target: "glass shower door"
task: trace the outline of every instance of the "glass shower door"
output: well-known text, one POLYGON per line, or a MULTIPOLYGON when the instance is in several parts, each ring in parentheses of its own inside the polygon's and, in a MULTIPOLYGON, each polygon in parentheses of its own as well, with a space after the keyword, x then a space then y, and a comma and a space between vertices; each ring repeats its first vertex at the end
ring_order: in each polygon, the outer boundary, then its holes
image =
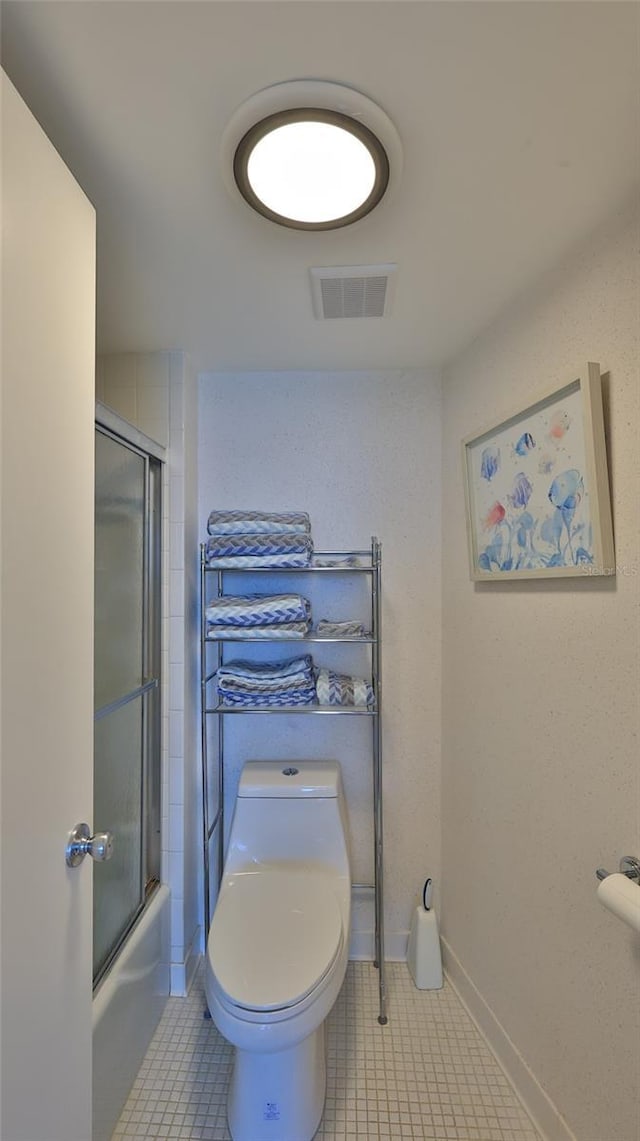
POLYGON ((158 592, 159 526, 159 475, 150 457, 102 429, 96 428, 96 489, 95 500, 94 831, 112 831, 115 847, 110 861, 94 864, 94 982, 100 978, 144 904, 146 892, 159 873, 151 855, 156 847, 150 839, 159 829, 158 797, 153 792, 159 787, 158 592))

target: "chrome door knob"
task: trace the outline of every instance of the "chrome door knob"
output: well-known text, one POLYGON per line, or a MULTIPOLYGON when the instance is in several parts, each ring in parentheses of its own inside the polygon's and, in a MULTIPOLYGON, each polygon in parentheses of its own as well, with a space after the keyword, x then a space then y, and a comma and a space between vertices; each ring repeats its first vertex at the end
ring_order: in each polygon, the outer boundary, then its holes
POLYGON ((94 860, 103 861, 110 859, 113 853, 114 840, 112 832, 97 833, 91 837, 89 826, 85 823, 80 823, 69 835, 66 850, 66 862, 69 867, 75 867, 79 865, 86 855, 90 855, 94 860))

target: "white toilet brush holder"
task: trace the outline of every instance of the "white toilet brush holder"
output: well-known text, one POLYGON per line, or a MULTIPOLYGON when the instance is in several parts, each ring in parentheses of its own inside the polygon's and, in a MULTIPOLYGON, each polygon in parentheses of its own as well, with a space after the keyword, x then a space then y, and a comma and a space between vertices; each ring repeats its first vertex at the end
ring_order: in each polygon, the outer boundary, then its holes
POLYGON ((432 881, 429 877, 425 882, 421 904, 417 905, 414 911, 407 949, 407 965, 417 989, 440 989, 443 985, 443 979, 441 953, 437 919, 435 912, 431 907, 432 881))

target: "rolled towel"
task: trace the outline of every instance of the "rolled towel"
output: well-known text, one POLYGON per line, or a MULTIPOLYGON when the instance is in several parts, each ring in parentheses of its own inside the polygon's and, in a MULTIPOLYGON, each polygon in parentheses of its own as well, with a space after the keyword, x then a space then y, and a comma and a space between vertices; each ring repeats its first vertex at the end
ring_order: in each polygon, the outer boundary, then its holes
POLYGON ((374 693, 370 684, 364 679, 338 674, 326 669, 318 669, 316 679, 316 690, 318 701, 321 705, 340 706, 355 706, 362 707, 374 704, 374 693))
POLYGON ((318 567, 333 568, 337 568, 346 567, 355 568, 363 565, 359 556, 355 555, 349 555, 345 556, 339 555, 324 555, 318 554, 313 559, 313 565, 318 567))
POLYGON ((304 512, 285 512, 279 513, 243 510, 215 510, 210 513, 208 521, 208 533, 213 536, 232 534, 274 534, 286 532, 309 534, 311 529, 309 515, 304 512))
POLYGON ((257 627, 285 623, 306 623, 310 620, 311 608, 309 600, 297 594, 284 594, 267 596, 258 594, 239 596, 227 596, 212 600, 207 606, 205 612, 207 621, 210 627, 217 626, 257 627))
POLYGON ((364 679, 355 677, 352 679, 354 690, 354 705, 359 707, 373 705, 375 700, 374 693, 371 685, 364 679))
POLYGON ((316 634, 329 637, 363 637, 367 635, 364 625, 356 621, 349 620, 339 621, 332 621, 325 619, 320 619, 317 624, 316 629, 316 634))

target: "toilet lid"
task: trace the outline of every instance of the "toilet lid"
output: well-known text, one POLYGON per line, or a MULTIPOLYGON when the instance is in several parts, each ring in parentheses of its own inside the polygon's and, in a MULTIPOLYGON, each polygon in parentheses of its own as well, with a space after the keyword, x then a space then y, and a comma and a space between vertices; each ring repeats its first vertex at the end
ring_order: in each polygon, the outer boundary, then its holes
POLYGON ((208 944, 211 967, 220 986, 234 1005, 255 1011, 272 1011, 295 1005, 314 989, 331 967, 342 945, 343 937, 340 907, 334 894, 321 877, 310 873, 261 870, 234 875, 223 884, 213 918, 208 944))

